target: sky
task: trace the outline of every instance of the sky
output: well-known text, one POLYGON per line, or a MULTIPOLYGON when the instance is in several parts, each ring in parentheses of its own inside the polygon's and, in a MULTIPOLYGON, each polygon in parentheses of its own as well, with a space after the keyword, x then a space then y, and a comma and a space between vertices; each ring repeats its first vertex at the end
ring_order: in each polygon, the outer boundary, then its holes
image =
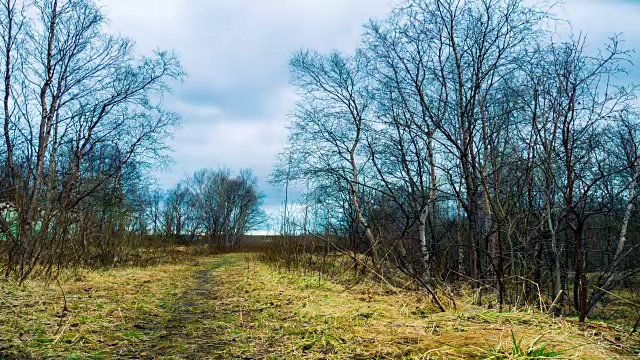
MULTIPOLYGON (((188 76, 182 84, 177 84, 172 94, 166 98, 166 106, 182 116, 182 125, 169 142, 174 160, 168 169, 157 173, 160 185, 168 188, 195 171, 204 168, 228 168, 235 172, 245 168, 253 168, 265 197, 265 211, 276 214, 284 196, 283 191, 272 187, 267 181, 278 153, 286 141, 288 117, 295 103, 295 93, 289 84, 288 59, 297 49, 310 48, 324 53, 335 49, 348 53, 353 52, 358 44, 363 25, 368 19, 384 17, 397 1, 393 0, 101 0, 101 4, 110 20, 110 30, 135 40, 138 53, 147 54, 156 49, 174 50, 179 54, 188 76)), ((640 48, 640 0, 566 0, 556 13, 571 21, 574 32, 586 32, 591 45, 598 46, 614 33, 622 33, 628 47, 640 48)))

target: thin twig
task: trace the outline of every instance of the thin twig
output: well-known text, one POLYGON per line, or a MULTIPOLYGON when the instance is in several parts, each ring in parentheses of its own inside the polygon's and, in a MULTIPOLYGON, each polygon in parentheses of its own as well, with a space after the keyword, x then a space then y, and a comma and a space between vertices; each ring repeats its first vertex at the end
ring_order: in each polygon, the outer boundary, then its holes
POLYGON ((56 281, 61 291, 63 298, 64 303, 62 313, 62 317, 68 311, 67 302, 66 296, 64 290, 61 285, 59 279, 56 278, 56 281))

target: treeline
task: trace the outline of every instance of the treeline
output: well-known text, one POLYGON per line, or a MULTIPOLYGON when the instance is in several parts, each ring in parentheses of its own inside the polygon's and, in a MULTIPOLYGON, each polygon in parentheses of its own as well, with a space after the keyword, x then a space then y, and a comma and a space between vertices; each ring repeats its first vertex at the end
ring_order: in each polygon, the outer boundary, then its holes
POLYGON ((0 5, 0 71, 3 81, 0 90, 2 101, 2 137, 0 144, 0 269, 4 275, 22 281, 32 275, 54 276, 62 268, 77 265, 107 265, 118 261, 119 249, 130 241, 131 234, 145 232, 146 225, 144 219, 145 195, 148 191, 150 165, 164 162, 164 139, 172 133, 178 121, 178 116, 164 108, 161 101, 173 82, 181 80, 184 74, 177 56, 170 52, 159 51, 144 57, 136 56, 133 42, 125 37, 105 32, 106 20, 99 6, 93 0, 45 0, 39 1, 1 0, 0 5))
POLYGON ((152 193, 147 216, 153 234, 185 240, 189 243, 211 245, 227 249, 237 248, 242 237, 250 230, 255 229, 266 221, 266 215, 262 209, 263 195, 259 192, 256 179, 251 170, 244 169, 236 176, 232 176, 230 171, 225 169, 219 170, 204 169, 196 172, 188 178, 179 182, 174 188, 168 191, 156 190, 152 193))
POLYGON ((381 270, 390 264, 429 290, 446 289, 451 281, 464 281, 481 291, 494 293, 500 308, 553 300, 570 302, 582 320, 594 313, 608 293, 637 274, 640 239, 637 188, 640 176, 640 123, 636 99, 637 89, 626 72, 633 70, 632 54, 615 35, 601 49, 588 48, 585 35, 564 36, 554 30, 565 25, 552 14, 553 8, 530 7, 520 0, 409 0, 396 7, 387 18, 366 23, 362 40, 355 55, 301 50, 290 61, 292 80, 299 97, 291 122, 288 146, 283 150, 273 180, 288 187, 295 183, 307 189, 299 211, 284 210, 283 228, 286 233, 304 231, 331 242, 331 249, 366 254, 374 268, 381 270))

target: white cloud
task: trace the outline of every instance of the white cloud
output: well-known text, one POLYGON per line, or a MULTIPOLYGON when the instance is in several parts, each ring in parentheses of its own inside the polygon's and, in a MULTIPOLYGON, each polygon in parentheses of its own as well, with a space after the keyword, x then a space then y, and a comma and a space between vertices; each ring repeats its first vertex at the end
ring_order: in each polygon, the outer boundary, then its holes
POLYGON ((224 111, 219 107, 212 105, 205 104, 201 105, 197 105, 191 104, 180 100, 176 100, 171 106, 173 110, 181 114, 191 116, 198 118, 207 119, 213 119, 221 117, 224 115, 224 111))
POLYGON ((622 39, 626 40, 629 47, 637 46, 640 38, 640 28, 637 24, 637 20, 640 15, 640 2, 631 0, 567 0, 564 5, 559 8, 557 12, 560 17, 569 20, 571 25, 571 31, 575 34, 581 33, 587 36, 589 45, 595 47, 600 47, 612 36, 616 34, 622 34, 622 39))

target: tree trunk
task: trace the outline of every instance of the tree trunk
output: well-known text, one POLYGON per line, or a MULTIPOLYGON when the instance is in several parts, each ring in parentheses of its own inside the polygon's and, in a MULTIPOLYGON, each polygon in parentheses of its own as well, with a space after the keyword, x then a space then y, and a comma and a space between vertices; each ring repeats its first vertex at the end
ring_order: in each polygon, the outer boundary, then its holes
POLYGON ((418 230, 421 249, 421 252, 424 269, 423 276, 422 275, 423 281, 427 284, 431 284, 430 258, 430 245, 428 242, 426 234, 426 224, 427 218, 429 214, 428 207, 424 207, 421 212, 419 216, 418 230))
POLYGON ((456 232, 457 230, 458 262, 458 272, 461 279, 465 274, 465 269, 464 265, 465 261, 464 256, 464 248, 462 232, 463 228, 462 223, 462 205, 460 199, 457 202, 457 217, 456 219, 457 223, 457 227, 456 232))
POLYGON ((634 173, 628 189, 629 192, 627 205, 625 209, 616 251, 612 262, 608 270, 607 276, 601 287, 592 296, 587 306, 587 315, 592 316, 599 302, 603 299, 606 294, 606 292, 611 290, 615 282, 616 273, 624 255, 623 254, 626 243, 626 237, 629 223, 634 207, 635 192, 640 178, 640 159, 637 159, 634 165, 634 173))
POLYGON ((561 284, 560 253, 557 242, 557 234, 554 227, 552 217, 550 201, 550 197, 547 193, 547 199, 546 212, 548 231, 550 232, 551 240, 551 244, 554 261, 553 278, 553 287, 552 298, 556 299, 556 297, 562 290, 561 284))

